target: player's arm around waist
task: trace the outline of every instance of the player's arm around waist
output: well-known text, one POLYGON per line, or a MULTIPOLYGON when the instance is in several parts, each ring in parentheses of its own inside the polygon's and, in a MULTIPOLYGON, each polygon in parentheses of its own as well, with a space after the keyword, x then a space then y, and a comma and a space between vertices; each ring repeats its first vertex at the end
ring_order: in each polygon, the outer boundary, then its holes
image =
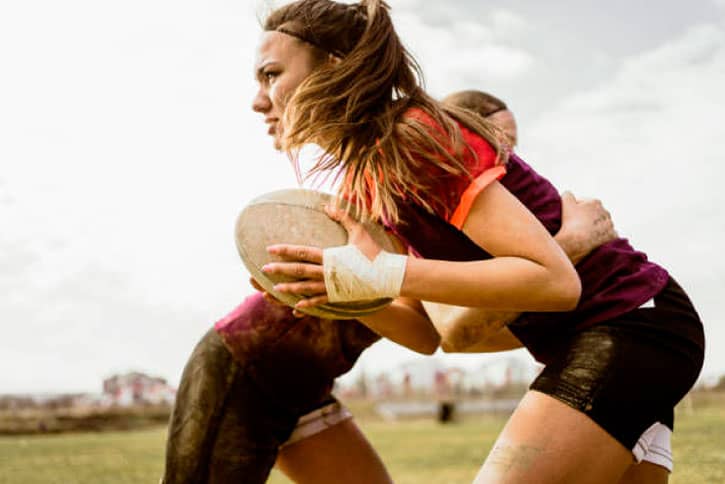
POLYGON ((469 340, 467 345, 463 345, 455 346, 443 340, 441 347, 444 352, 451 353, 487 353, 507 351, 516 349, 523 348, 523 345, 519 339, 515 337, 508 327, 503 326, 492 334, 488 334, 485 338, 477 340, 469 340))
POLYGON ((515 312, 495 311, 482 308, 462 307, 424 301, 423 306, 437 331, 441 336, 441 349, 445 352, 491 352, 502 351, 522 347, 521 343, 515 338, 506 338, 508 331, 506 325, 519 317, 520 313, 515 312))
POLYGON ((439 346, 441 338, 419 301, 413 299, 401 297, 396 299, 387 307, 371 315, 359 318, 360 322, 380 335, 414 351, 425 354, 433 354, 439 346))

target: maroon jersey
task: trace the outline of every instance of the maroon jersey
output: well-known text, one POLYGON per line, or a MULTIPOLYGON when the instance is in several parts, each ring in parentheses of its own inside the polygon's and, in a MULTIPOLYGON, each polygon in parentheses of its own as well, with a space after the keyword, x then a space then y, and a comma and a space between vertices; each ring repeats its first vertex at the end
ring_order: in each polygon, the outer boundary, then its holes
MULTIPOLYGON (((441 179, 439 197, 446 199, 454 208, 441 213, 430 213, 421 207, 405 201, 399 202, 400 223, 391 229, 408 243, 414 253, 426 258, 459 261, 481 260, 493 257, 465 235, 460 229, 470 207, 470 201, 488 184, 497 179, 535 215, 553 236, 561 227, 561 199, 557 189, 516 155, 511 154, 503 172, 497 164, 494 151, 481 137, 462 127, 464 138, 479 156, 466 161, 474 182, 461 183, 461 177, 455 180, 441 179)), ((637 308, 658 293, 666 285, 669 275, 665 269, 649 261, 644 253, 636 250, 623 238, 618 238, 594 250, 576 266, 582 285, 582 293, 577 308, 567 312, 527 312, 508 326, 538 361, 546 362, 549 348, 564 335, 616 317, 637 308)))

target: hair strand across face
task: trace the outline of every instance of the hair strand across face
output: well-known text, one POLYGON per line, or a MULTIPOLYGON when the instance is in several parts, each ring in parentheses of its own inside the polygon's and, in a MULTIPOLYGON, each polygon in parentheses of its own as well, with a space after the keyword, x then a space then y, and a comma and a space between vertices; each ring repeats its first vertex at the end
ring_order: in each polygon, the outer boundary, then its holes
POLYGON ((387 5, 380 0, 364 0, 356 4, 345 4, 327 0, 299 0, 273 11, 264 23, 265 30, 282 32, 300 39, 322 53, 325 60, 299 86, 287 104, 284 115, 285 130, 281 146, 289 153, 295 153, 306 144, 315 143, 326 152, 312 169, 312 173, 339 168, 345 173, 340 195, 354 201, 355 214, 364 219, 386 218, 394 223, 398 218, 396 200, 406 198, 432 211, 443 208, 443 200, 429 199, 441 173, 459 175, 467 173, 462 163, 465 144, 457 121, 481 135, 498 150, 499 144, 495 132, 486 121, 464 109, 442 105, 422 90, 422 75, 419 66, 403 45, 394 28, 387 5), (410 116, 414 109, 425 116, 410 116), (328 56, 335 56, 336 62, 330 62, 328 56))

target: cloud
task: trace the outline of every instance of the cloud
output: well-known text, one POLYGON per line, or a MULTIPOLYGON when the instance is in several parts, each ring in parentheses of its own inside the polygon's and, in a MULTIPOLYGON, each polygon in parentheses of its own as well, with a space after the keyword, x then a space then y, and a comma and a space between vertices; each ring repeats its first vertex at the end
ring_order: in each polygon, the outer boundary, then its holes
POLYGON ((2 183, 0 187, 0 291, 0 367, 19 369, 0 376, 0 391, 97 390, 101 378, 112 371, 133 368, 176 379, 197 338, 252 290, 233 243, 233 221, 245 201, 263 191, 295 182, 286 160, 273 154, 263 128, 249 108, 252 95, 251 64, 259 27, 247 4, 220 6, 179 5, 163 0, 110 5, 89 2, 15 4, 0 20, 0 59, 9 74, 0 78, 2 183))
MULTIPOLYGON (((619 231, 648 253, 653 260, 663 263, 689 291, 704 319, 709 341, 725 341, 725 334, 721 296, 725 291, 725 263, 719 253, 725 237, 720 207, 725 206, 725 193, 721 188, 721 181, 725 176, 725 146, 722 142, 722 107, 725 101, 725 25, 710 24, 698 26, 650 51, 626 59, 609 79, 604 79, 596 88, 572 94, 556 109, 541 116, 534 125, 521 134, 522 152, 562 188, 569 188, 579 195, 600 197, 612 212, 619 231)), ((720 354, 708 352, 705 371, 723 371, 725 360, 720 354)))
POLYGON ((24 278, 16 279, 14 292, 5 295, 0 305, 3 323, 0 345, 0 364, 4 368, 18 368, 23 370, 0 374, 0 392, 19 392, 75 390, 98 390, 101 379, 113 372, 135 369, 156 373, 177 380, 185 355, 212 321, 198 306, 180 300, 175 306, 157 304, 145 294, 134 288, 126 275, 89 264, 51 284, 24 278))
POLYGON ((432 3, 403 5, 392 10, 397 29, 402 39, 415 39, 415 43, 408 46, 423 68, 429 90, 435 95, 443 95, 453 90, 498 81, 503 81, 524 75, 531 67, 534 61, 530 53, 516 45, 512 40, 517 32, 526 30, 526 22, 516 14, 502 9, 496 9, 482 21, 474 21, 460 15, 450 4, 432 3))

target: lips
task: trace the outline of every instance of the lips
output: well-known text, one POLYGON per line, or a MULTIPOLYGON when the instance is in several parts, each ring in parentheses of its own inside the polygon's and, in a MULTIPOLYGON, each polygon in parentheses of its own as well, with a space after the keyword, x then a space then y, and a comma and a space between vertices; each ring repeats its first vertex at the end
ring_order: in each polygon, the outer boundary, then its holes
POLYGON ((269 124, 268 132, 268 135, 273 135, 276 133, 276 129, 277 121, 279 120, 272 118, 274 119, 267 119, 266 118, 265 123, 269 124))

